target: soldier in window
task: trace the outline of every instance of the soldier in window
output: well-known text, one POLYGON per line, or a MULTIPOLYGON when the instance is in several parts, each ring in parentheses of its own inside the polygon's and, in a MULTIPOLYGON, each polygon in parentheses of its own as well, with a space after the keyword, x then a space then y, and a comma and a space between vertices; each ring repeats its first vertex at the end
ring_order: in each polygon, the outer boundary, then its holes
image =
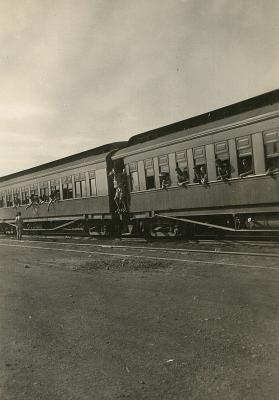
POLYGON ((49 211, 51 204, 52 204, 57 201, 57 197, 56 190, 51 190, 50 197, 49 195, 48 207, 48 211, 49 211))
POLYGON ((26 210, 31 207, 31 206, 35 204, 35 195, 33 194, 32 193, 28 199, 28 203, 29 202, 27 206, 26 205, 26 210))
POLYGON ((161 188, 166 189, 169 185, 170 187, 170 180, 169 173, 167 172, 161 172, 159 176, 160 180, 161 188))
POLYGON ((194 183, 199 183, 203 185, 207 185, 208 183, 208 179, 207 170, 205 165, 200 165, 202 166, 195 166, 194 169, 194 183))
POLYGON ((194 177, 193 182, 196 183, 201 183, 201 177, 200 170, 199 166, 194 166, 194 177))
POLYGON ((41 198, 39 198, 41 203, 45 203, 48 202, 48 196, 44 193, 39 197, 41 198))
POLYGON ((250 157, 243 157, 241 160, 239 169, 240 175, 239 173, 240 178, 243 178, 249 175, 253 174, 252 161, 250 157))
POLYGON ((201 179, 200 183, 203 185, 206 185, 208 183, 208 179, 207 170, 205 165, 201 165, 200 170, 200 175, 201 179))
POLYGON ((183 172, 181 169, 177 164, 177 166, 175 170, 177 175, 177 178, 178 186, 186 186, 189 182, 189 177, 187 167, 184 167, 183 172))
POLYGON ((216 161, 217 179, 218 180, 227 181, 230 177, 230 167, 228 161, 226 160, 223 161, 217 158, 216 161))
POLYGON ((16 208, 20 206, 20 199, 16 196, 14 196, 13 203, 13 208, 16 208))
POLYGON ((38 200, 39 204, 44 204, 48 200, 46 195, 44 194, 40 196, 39 195, 38 200))
POLYGON ((276 164, 276 159, 272 158, 268 158, 267 161, 267 169, 265 174, 268 175, 272 175, 278 172, 279 172, 278 164, 278 160, 276 164))
POLYGON ((43 203, 41 199, 38 194, 35 194, 34 198, 34 202, 37 206, 38 205, 43 203))
POLYGON ((26 210, 32 206, 37 207, 40 205, 38 204, 42 204, 42 203, 38 195, 39 194, 35 194, 33 192, 30 196, 29 200, 29 204, 27 205, 26 210))

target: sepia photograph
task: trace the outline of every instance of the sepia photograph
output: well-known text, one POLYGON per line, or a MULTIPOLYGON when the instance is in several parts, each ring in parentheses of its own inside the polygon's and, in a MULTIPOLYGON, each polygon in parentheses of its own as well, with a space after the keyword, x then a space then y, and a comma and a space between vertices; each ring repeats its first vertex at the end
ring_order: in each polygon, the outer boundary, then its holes
POLYGON ((279 400, 279 36, 279 0, 0 0, 0 394, 1 400, 279 400))

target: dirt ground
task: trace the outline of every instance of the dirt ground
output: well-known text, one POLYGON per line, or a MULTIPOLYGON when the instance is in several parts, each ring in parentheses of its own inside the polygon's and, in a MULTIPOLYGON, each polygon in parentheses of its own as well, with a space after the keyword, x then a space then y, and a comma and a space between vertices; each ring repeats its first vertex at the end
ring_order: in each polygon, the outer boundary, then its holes
POLYGON ((177 253, 168 255, 161 250, 152 252, 152 258, 143 258, 151 252, 135 250, 130 258, 128 250, 118 250, 119 256, 110 255, 118 251, 109 249, 98 253, 95 248, 83 248, 78 243, 65 246, 60 243, 20 242, 0 239, 0 400, 88 400, 129 399, 230 400, 278 400, 279 340, 279 269, 277 259, 240 257, 188 254, 187 259, 177 253))

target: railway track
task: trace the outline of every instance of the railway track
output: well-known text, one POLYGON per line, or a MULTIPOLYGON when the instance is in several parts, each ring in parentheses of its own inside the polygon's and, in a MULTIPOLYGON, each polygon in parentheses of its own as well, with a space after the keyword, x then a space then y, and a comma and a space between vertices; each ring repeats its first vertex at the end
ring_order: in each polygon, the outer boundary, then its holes
MULTIPOLYGON (((155 243, 143 245, 134 244, 137 242, 132 242, 125 244, 120 244, 120 241, 116 243, 112 241, 109 243, 106 242, 102 243, 91 242, 87 243, 79 243, 71 241, 61 241, 63 240, 56 241, 55 235, 52 239, 48 238, 41 240, 40 238, 33 240, 27 239, 24 243, 35 243, 54 244, 66 246, 76 246, 80 248, 90 248, 103 250, 107 250, 111 249, 119 251, 137 251, 149 253, 160 253, 182 255, 209 255, 214 256, 218 255, 237 256, 258 257, 279 258, 279 252, 274 251, 279 248, 277 245, 270 247, 269 242, 267 248, 265 243, 258 244, 257 247, 260 247, 260 251, 240 251, 235 248, 235 244, 229 243, 219 242, 207 243, 203 242, 197 243, 189 243, 185 244, 185 247, 174 247, 152 246, 155 243), (223 248, 222 250, 222 245, 230 246, 229 249, 223 248), (204 247, 208 245, 215 248, 204 248, 204 247), (196 249, 192 247, 196 245, 196 249), (203 245, 203 248, 199 247, 203 245)), ((5 239, 0 239, 0 242, 5 242, 5 239)), ((247 243, 241 243, 242 247, 247 243)))
MULTIPOLYGON (((241 233, 237 234, 213 235, 195 235, 190 238, 177 237, 179 238, 164 236, 159 236, 151 237, 146 239, 142 236, 138 236, 122 235, 121 240, 131 240, 138 241, 136 240, 157 241, 175 241, 175 242, 192 240, 203 241, 205 240, 210 241, 221 241, 258 242, 262 241, 266 242, 270 242, 279 243, 279 237, 278 233, 270 234, 260 234, 260 232, 256 234, 241 233)), ((74 230, 63 230, 49 233, 51 232, 48 231, 41 230, 35 233, 36 235, 45 236, 55 236, 59 237, 63 236, 76 237, 89 237, 98 239, 103 240, 107 238, 99 235, 91 235, 81 230, 78 231, 74 230)), ((28 235, 32 236, 32 233, 28 232, 28 235)), ((111 240, 110 236, 107 240, 111 240)))

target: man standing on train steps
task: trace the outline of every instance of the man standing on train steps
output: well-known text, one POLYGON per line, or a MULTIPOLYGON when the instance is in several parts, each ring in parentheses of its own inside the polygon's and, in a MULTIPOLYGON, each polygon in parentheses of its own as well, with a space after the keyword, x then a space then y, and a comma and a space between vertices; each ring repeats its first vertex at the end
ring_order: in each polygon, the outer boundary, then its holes
POLYGON ((16 230, 17 236, 17 240, 21 240, 22 236, 23 226, 23 220, 21 216, 21 212, 18 212, 15 219, 16 230))

